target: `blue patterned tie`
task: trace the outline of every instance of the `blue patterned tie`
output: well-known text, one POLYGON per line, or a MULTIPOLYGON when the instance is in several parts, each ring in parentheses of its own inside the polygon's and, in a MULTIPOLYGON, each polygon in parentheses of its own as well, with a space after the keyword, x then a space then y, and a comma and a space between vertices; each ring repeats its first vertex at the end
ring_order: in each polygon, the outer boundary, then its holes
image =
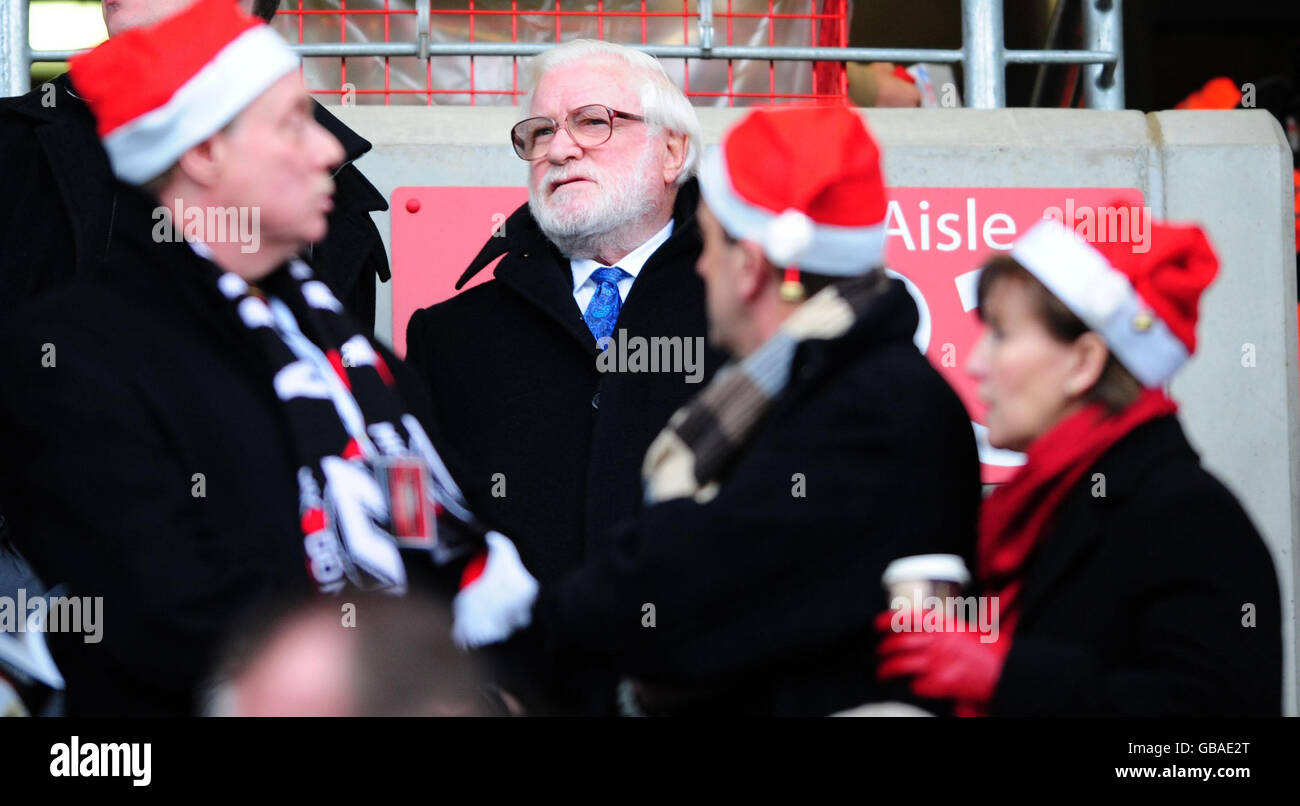
POLYGON ((617 285, 618 281, 630 275, 619 267, 601 267, 591 275, 597 286, 595 294, 589 303, 583 316, 585 322, 596 340, 611 336, 621 309, 621 299, 617 285))

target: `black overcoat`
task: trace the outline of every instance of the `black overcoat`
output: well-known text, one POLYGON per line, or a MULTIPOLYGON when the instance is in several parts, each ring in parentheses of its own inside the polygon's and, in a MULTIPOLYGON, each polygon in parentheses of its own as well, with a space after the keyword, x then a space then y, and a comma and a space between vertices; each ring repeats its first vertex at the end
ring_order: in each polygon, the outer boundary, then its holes
POLYGON ((1282 705, 1281 614, 1277 576, 1268 549, 1232 493, 1201 467, 1176 418, 1169 415, 1142 425, 1111 448, 1068 495, 1028 564, 1023 589, 1023 611, 993 700, 994 715, 1280 715, 1282 705))

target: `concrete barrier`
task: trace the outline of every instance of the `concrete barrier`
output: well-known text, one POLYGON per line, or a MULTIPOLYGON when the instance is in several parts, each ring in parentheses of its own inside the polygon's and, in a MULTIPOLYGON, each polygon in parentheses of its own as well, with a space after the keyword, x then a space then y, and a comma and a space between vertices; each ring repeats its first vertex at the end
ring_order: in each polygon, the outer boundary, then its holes
MULTIPOLYGON (((1137 188, 1157 218, 1202 221, 1221 255, 1222 273, 1203 301, 1197 354, 1171 387, 1190 437, 1209 467, 1238 495, 1272 548, 1281 580, 1284 611, 1287 714, 1297 714, 1296 644, 1298 554, 1297 457, 1300 410, 1300 367, 1297 363, 1296 287, 1291 155, 1278 123, 1264 111, 1140 113, 1132 110, 872 110, 865 116, 884 148, 887 179, 892 186, 915 188, 1137 188)), ((506 133, 519 116, 515 107, 471 108, 335 107, 339 116, 376 146, 358 165, 387 196, 401 186, 523 186, 526 166, 511 152, 506 133)), ((700 109, 705 139, 711 144, 743 110, 700 109)), ((377 332, 391 343, 393 310, 387 288, 381 286, 377 332)), ((389 217, 378 216, 381 231, 389 238, 389 217)))

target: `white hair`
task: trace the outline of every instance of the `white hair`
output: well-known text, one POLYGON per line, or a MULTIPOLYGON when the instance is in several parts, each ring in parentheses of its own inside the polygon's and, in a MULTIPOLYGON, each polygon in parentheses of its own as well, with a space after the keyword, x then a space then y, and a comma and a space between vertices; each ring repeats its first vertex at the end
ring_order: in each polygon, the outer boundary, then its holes
POLYGON ((523 108, 530 108, 534 91, 544 75, 552 69, 563 64, 589 59, 602 58, 618 60, 627 65, 632 73, 641 78, 639 92, 645 123, 653 128, 686 135, 688 147, 682 170, 676 181, 678 185, 685 183, 695 172, 700 153, 701 131, 696 111, 679 87, 670 79, 659 60, 645 53, 626 46, 592 39, 577 39, 550 48, 531 60, 531 88, 522 101, 523 108))

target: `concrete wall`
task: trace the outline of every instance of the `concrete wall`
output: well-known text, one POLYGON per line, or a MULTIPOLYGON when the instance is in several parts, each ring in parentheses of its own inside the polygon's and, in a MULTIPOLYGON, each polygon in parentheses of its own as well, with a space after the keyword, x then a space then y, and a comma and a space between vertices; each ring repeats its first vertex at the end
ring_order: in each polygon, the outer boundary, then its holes
MULTIPOLYGON (((1273 549, 1282 584, 1286 632, 1287 712, 1296 714, 1295 583, 1300 570, 1297 548, 1297 419, 1300 414, 1300 368, 1297 364, 1296 284, 1290 153, 1277 123, 1264 111, 1138 113, 1134 110, 873 110, 865 116, 884 149, 888 182, 899 187, 1135 187, 1141 189, 1157 218, 1201 220, 1207 228, 1223 262, 1220 277, 1203 300, 1198 353, 1172 386, 1190 436, 1208 466, 1239 496, 1273 549), (1243 365, 1248 346, 1254 346, 1254 366, 1243 365)), ((523 185, 526 166, 510 151, 506 133, 519 116, 515 108, 351 108, 337 108, 340 117, 376 145, 358 165, 385 194, 402 185, 523 185)), ((742 110, 701 109, 705 140, 712 144, 742 110)), ((386 288, 381 286, 378 333, 391 339, 391 309, 386 288)), ((387 238, 390 226, 386 215, 378 223, 387 238)))

